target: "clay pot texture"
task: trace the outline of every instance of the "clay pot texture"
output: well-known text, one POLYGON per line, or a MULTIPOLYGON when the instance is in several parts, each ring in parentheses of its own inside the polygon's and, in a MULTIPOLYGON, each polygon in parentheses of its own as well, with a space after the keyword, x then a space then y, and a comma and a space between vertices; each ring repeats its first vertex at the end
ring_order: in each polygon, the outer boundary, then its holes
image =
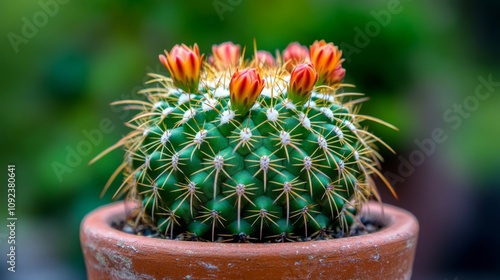
POLYGON ((410 279, 418 237, 418 222, 411 213, 396 207, 384 204, 383 209, 376 203, 370 203, 363 209, 367 216, 378 220, 387 226, 377 232, 361 236, 328 240, 290 243, 257 244, 213 243, 168 240, 138 236, 120 231, 112 227, 110 223, 125 219, 125 204, 121 201, 97 209, 86 216, 81 224, 80 237, 87 270, 87 279, 278 279, 410 279))

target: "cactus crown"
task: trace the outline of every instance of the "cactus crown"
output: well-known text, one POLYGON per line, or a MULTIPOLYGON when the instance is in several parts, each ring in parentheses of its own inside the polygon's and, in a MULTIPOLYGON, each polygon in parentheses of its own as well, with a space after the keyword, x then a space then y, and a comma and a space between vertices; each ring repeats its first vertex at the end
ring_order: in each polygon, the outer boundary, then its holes
POLYGON ((376 144, 382 144, 390 149, 382 140, 361 126, 364 121, 374 121, 393 127, 375 118, 359 114, 360 94, 344 91, 349 85, 341 83, 346 71, 342 68, 341 51, 331 43, 316 41, 309 49, 294 42, 276 59, 268 52, 256 51, 253 60, 243 61, 239 46, 229 42, 213 46, 211 55, 205 62, 197 47, 177 46, 159 57, 170 73, 170 77, 152 73, 148 88, 141 91, 148 101, 130 100, 115 102, 140 111, 128 124, 133 130, 114 146, 124 146, 126 152, 123 162, 109 181, 122 172, 125 179, 115 195, 125 194, 142 205, 136 214, 138 219, 150 222, 168 238, 174 239, 185 235, 197 240, 219 241, 223 240, 260 242, 327 238, 334 232, 347 232, 355 217, 356 211, 371 197, 378 197, 371 175, 377 175, 392 189, 379 171, 380 156, 376 149, 376 144))

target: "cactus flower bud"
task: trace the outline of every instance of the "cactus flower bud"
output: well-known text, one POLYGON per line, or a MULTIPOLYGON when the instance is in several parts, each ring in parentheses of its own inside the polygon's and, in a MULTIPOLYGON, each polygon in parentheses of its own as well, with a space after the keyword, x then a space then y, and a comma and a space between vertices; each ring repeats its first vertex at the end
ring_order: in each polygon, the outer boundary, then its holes
POLYGON ((241 51, 240 50, 240 46, 235 44, 231 42, 225 42, 218 45, 213 45, 212 48, 213 56, 211 56, 209 60, 215 67, 218 70, 234 69, 238 67, 240 62, 241 51))
POLYGON ((261 51, 257 51, 257 58, 258 64, 259 66, 268 67, 274 67, 276 64, 275 60, 271 53, 270 52, 259 50, 261 51))
POLYGON ((331 85, 332 77, 333 73, 342 62, 341 55, 342 57, 342 51, 336 46, 332 43, 327 43, 323 40, 319 41, 315 41, 310 47, 310 55, 311 61, 319 75, 319 79, 320 83, 324 84, 331 85))
POLYGON ((296 66, 301 63, 308 62, 310 62, 309 55, 309 51, 306 47, 301 45, 297 42, 293 42, 292 44, 291 42, 283 52, 283 61, 288 64, 286 64, 286 67, 287 71, 291 72, 294 68, 296 66))
POLYGON ((327 77, 325 77, 326 83, 330 85, 337 85, 341 83, 345 75, 346 71, 342 66, 340 63, 333 72, 327 77))
POLYGON ((192 92, 197 90, 199 81, 202 62, 202 56, 200 56, 198 46, 196 44, 191 48, 183 44, 181 46, 175 45, 170 52, 165 51, 166 56, 164 55, 159 55, 160 62, 169 70, 175 86, 187 92, 192 92))
POLYGON ((254 104, 263 89, 265 81, 261 78, 259 74, 255 68, 247 68, 240 71, 237 70, 233 75, 230 82, 229 86, 230 96, 231 105, 233 110, 240 115, 245 115, 251 108, 254 104))
POLYGON ((310 97, 313 88, 318 79, 318 74, 311 63, 304 63, 296 66, 293 70, 291 74, 287 94, 288 98, 296 105, 302 105, 308 101, 310 97))

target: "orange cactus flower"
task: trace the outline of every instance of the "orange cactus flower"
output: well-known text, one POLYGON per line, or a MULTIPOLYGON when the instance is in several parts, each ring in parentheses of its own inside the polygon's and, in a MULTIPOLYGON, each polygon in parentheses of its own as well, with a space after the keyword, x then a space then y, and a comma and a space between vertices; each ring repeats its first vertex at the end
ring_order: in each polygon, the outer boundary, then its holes
POLYGON ((307 47, 301 45, 297 42, 293 42, 292 44, 291 42, 283 52, 283 59, 284 63, 287 63, 286 66, 287 71, 291 72, 294 68, 296 66, 301 63, 308 62, 310 62, 309 55, 309 51, 307 47))
POLYGON ((210 57, 209 61, 214 65, 217 70, 221 70, 234 69, 238 67, 240 62, 241 53, 240 46, 235 44, 231 42, 225 42, 218 45, 213 45, 212 48, 213 55, 210 57))
POLYGON ((256 55, 257 55, 257 59, 258 63, 259 66, 268 67, 272 67, 276 65, 276 62, 274 58, 271 53, 267 51, 259 50, 256 55))
POLYGON ((301 105, 308 101, 315 84, 318 79, 318 74, 311 63, 304 63, 296 66, 293 70, 291 74, 287 94, 288 98, 296 105, 301 105))
POLYGON ((332 43, 327 43, 323 40, 319 41, 315 41, 310 47, 310 57, 311 61, 319 75, 319 81, 323 84, 331 85, 331 79, 333 72, 337 69, 338 65, 342 63, 344 59, 341 59, 342 51, 336 46, 332 43))
POLYGON ((237 70, 233 75, 230 81, 229 87, 230 95, 231 106, 234 111, 240 115, 243 116, 248 112, 255 103, 255 102, 264 88, 265 81, 261 78, 259 74, 255 68, 247 68, 240 71, 237 70))
POLYGON ((202 62, 202 57, 199 53, 198 45, 196 44, 191 48, 183 44, 181 45, 175 45, 170 52, 165 51, 165 55, 159 55, 160 62, 169 70, 175 86, 187 92, 192 92, 197 90, 199 81, 202 62))

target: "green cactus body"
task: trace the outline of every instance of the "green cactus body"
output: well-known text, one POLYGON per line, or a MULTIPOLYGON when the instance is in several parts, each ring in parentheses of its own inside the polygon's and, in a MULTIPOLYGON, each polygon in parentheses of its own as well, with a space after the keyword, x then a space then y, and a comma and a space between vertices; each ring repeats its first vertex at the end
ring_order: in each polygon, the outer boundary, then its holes
POLYGON ((265 81, 265 86, 249 111, 241 115, 231 107, 228 71, 218 71, 207 65, 202 68, 197 92, 187 93, 175 86, 170 78, 157 74, 152 74, 151 86, 142 92, 147 98, 146 102, 129 101, 142 109, 131 122, 134 130, 123 142, 127 150, 123 167, 127 171, 123 189, 132 198, 142 202, 141 217, 147 218, 169 238, 173 239, 182 234, 189 234, 197 239, 210 241, 227 240, 263 242, 290 239, 303 241, 323 233, 340 229, 347 232, 354 215, 364 202, 375 193, 375 187, 370 177, 373 173, 380 175, 377 169, 379 156, 375 149, 375 142, 382 142, 363 128, 361 122, 370 118, 357 114, 355 94, 339 93, 343 87, 335 86, 315 87, 305 103, 299 106, 286 97, 290 75, 281 65, 259 70, 265 81))

